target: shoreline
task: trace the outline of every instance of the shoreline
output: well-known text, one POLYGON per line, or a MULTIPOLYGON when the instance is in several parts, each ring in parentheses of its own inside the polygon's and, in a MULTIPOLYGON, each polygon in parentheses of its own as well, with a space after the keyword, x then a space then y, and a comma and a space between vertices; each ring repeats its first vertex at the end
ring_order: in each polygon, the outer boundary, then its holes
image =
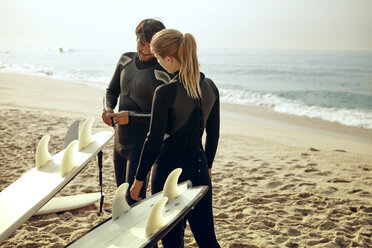
POLYGON ((237 135, 242 135, 266 139, 281 144, 305 147, 312 147, 317 149, 330 150, 328 151, 337 150, 351 152, 365 155, 372 156, 372 130, 363 128, 346 126, 341 124, 318 119, 311 118, 279 113, 267 108, 252 106, 246 106, 227 103, 221 103, 221 116, 223 116, 221 123, 222 132, 237 135), (234 129, 224 128, 224 123, 227 128, 233 126, 234 129))
MULTIPOLYGON (((333 122, 312 118, 279 113, 264 107, 243 105, 221 102, 221 134, 241 135, 261 138, 282 144, 306 147, 313 147, 317 149, 348 151, 365 155, 372 156, 372 129, 348 126, 333 122)), ((100 121, 102 108, 102 99, 106 90, 92 87, 82 83, 47 78, 30 75, 0 72, 0 105, 8 107, 54 111, 64 113, 68 112, 72 116, 83 118, 93 117, 100 121)))

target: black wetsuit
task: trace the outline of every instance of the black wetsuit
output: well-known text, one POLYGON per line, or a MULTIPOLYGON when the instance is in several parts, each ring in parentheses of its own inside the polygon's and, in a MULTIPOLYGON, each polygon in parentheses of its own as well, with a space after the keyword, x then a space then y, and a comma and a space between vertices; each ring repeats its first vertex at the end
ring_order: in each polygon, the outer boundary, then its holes
MULTIPOLYGON (((214 230, 212 207, 212 187, 208 170, 212 165, 218 144, 220 116, 218 89, 213 82, 201 73, 200 85, 202 94, 202 100, 196 100, 188 97, 185 89, 177 76, 168 84, 160 86, 156 89, 153 103, 150 130, 143 147, 139 166, 137 172, 136 179, 143 182, 154 163, 151 182, 153 195, 162 190, 166 179, 170 172, 177 168, 183 169, 179 182, 191 180, 193 186, 208 185, 210 190, 187 216, 192 231, 199 247, 219 247, 214 230), (204 129, 206 129, 206 134, 205 152, 202 146, 202 137, 204 129)), ((166 236, 162 240, 164 247, 183 247, 184 222, 181 222, 166 236)))
MULTIPOLYGON (((170 81, 170 77, 158 63, 155 58, 145 62, 139 60, 137 53, 127 53, 122 55, 118 63, 112 79, 106 91, 106 104, 108 108, 115 109, 118 99, 120 95, 119 107, 119 111, 126 110, 142 113, 150 113, 151 109, 153 93, 158 86, 170 81)), ((125 125, 119 125, 115 131, 114 154, 114 159, 115 173, 117 186, 118 186, 127 181, 131 187, 136 172, 141 150, 149 128, 150 117, 137 117, 129 116, 129 123, 125 125)), ((141 198, 146 198, 146 186, 141 192, 141 198)), ((128 201, 130 205, 136 202, 130 198, 128 193, 128 201)))

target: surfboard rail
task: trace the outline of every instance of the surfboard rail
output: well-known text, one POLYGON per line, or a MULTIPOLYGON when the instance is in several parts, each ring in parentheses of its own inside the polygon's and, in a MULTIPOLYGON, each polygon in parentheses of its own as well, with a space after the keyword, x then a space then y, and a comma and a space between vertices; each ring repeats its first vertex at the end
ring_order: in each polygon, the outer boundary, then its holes
POLYGON ((44 206, 37 211, 34 215, 42 215, 46 214, 62 212, 80 208, 90 205, 97 201, 101 198, 101 194, 100 192, 97 192, 93 193, 86 193, 82 194, 65 196, 55 197, 51 198, 44 206))
POLYGON ((70 248, 79 247, 94 247, 98 248, 103 247, 131 247, 135 248, 142 247, 152 247, 172 229, 179 221, 183 219, 202 198, 208 190, 208 186, 201 186, 193 187, 189 180, 178 185, 178 190, 181 194, 171 202, 165 204, 162 214, 166 224, 147 238, 145 232, 150 210, 156 203, 163 198, 163 192, 159 192, 141 201, 136 203, 126 212, 119 218, 113 221, 112 216, 91 229, 88 233, 65 246, 70 248))
POLYGON ((59 152, 43 165, 38 168, 35 167, 27 172, 2 191, 0 194, 0 244, 10 235, 23 223, 28 219, 44 205, 81 171, 103 148, 113 136, 113 131, 101 131, 91 136, 93 141, 80 150, 74 153, 73 158, 77 165, 72 167, 61 176, 61 165, 66 149, 59 152))

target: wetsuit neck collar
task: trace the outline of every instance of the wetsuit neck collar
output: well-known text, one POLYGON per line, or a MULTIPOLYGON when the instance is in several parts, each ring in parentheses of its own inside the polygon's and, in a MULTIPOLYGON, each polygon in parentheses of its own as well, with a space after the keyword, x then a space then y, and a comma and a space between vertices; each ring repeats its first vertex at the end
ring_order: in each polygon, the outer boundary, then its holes
POLYGON ((151 59, 147 61, 141 61, 138 56, 138 54, 135 59, 135 61, 137 68, 141 69, 145 69, 155 65, 158 63, 155 57, 154 57, 151 59))
MULTIPOLYGON (((177 79, 180 80, 179 71, 177 71, 173 74, 175 76, 173 77, 177 79)), ((200 72, 200 80, 204 80, 205 76, 204 73, 200 72)))

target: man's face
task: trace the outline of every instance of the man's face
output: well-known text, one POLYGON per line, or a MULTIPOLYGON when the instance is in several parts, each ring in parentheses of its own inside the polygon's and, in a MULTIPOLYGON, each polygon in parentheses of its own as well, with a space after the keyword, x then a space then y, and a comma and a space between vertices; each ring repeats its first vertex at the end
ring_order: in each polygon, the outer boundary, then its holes
POLYGON ((137 50, 139 58, 142 61, 147 61, 153 58, 154 56, 152 52, 151 54, 150 43, 144 40, 137 39, 137 50))

